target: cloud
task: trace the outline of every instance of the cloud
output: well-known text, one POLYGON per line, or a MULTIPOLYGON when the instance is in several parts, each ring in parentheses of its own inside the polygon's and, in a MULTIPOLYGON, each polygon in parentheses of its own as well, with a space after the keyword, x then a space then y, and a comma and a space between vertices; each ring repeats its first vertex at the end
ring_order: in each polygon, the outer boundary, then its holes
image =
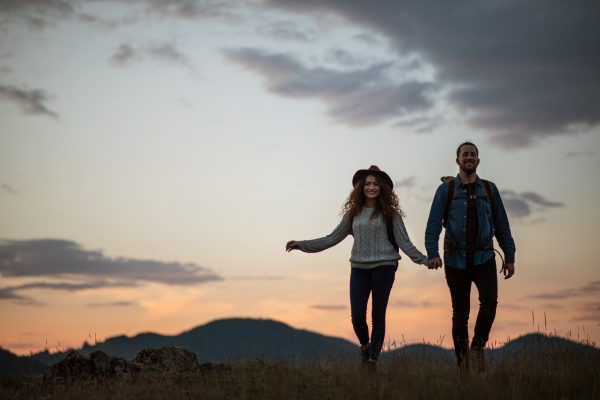
POLYGON ((589 321, 600 322, 600 312, 599 315, 584 315, 576 317, 569 319, 570 322, 578 322, 589 321))
MULTIPOLYGON (((83 280, 87 286, 101 287, 118 285, 129 286, 142 282, 151 282, 172 285, 194 285, 224 279, 211 270, 191 263, 183 264, 176 262, 171 263, 151 260, 143 260, 123 258, 110 258, 103 255, 101 251, 84 250, 77 243, 65 240, 49 239, 14 241, 7 240, 0 242, 0 274, 4 277, 32 277, 63 278, 83 280)), ((37 288, 46 287, 51 289, 74 290, 81 290, 85 287, 78 288, 59 283, 55 284, 39 283, 37 288)), ((20 290, 24 289, 25 284, 20 290)))
POLYGON ((44 305, 44 303, 37 302, 34 298, 26 297, 15 293, 15 287, 6 287, 4 288, 0 288, 0 301, 5 300, 13 300, 14 303, 21 305, 32 305, 37 306, 44 305))
POLYGON ((0 3, 0 23, 4 23, 12 21, 24 21, 31 29, 38 30, 42 30, 60 20, 69 18, 75 13, 72 1, 58 0, 46 0, 42 1, 32 0, 2 0, 0 3))
POLYGON ((400 181, 394 182, 394 186, 398 188, 403 187, 410 188, 415 186, 416 184, 415 178, 411 176, 400 181))
POLYGON ((444 97, 455 109, 462 111, 468 124, 475 129, 486 132, 491 141, 504 148, 518 148, 533 145, 542 138, 553 135, 568 135, 591 130, 600 124, 600 109, 596 106, 600 101, 600 56, 596 47, 600 36, 600 26, 597 22, 596 4, 589 2, 558 1, 548 2, 514 0, 498 1, 482 1, 462 0, 450 2, 400 0, 393 2, 385 0, 323 0, 318 2, 307 0, 264 0, 265 5, 282 10, 310 15, 317 19, 328 11, 341 16, 351 23, 387 38, 398 56, 416 55, 433 68, 436 82, 447 91, 444 97))
POLYGON ((230 277, 226 279, 231 280, 258 280, 275 281, 284 280, 289 278, 282 276, 240 276, 238 277, 230 277))
POLYGON ((320 100, 328 106, 327 114, 333 119, 341 123, 355 127, 374 125, 409 113, 429 110, 433 105, 427 94, 432 87, 431 83, 415 81, 396 82, 387 75, 392 64, 382 63, 358 70, 342 71, 318 67, 308 67, 289 55, 269 53, 256 49, 242 48, 223 51, 225 58, 262 76, 265 80, 267 90, 275 95, 299 99, 311 98, 320 100))
POLYGON ((526 309, 522 306, 515 304, 498 304, 498 308, 500 308, 510 310, 523 310, 526 309))
MULTIPOLYGON (((576 321, 574 322, 583 321, 595 321, 600 323, 600 302, 596 302, 592 303, 587 303, 583 304, 578 307, 578 311, 583 313, 570 319, 569 321, 576 321)), ((585 287, 594 287, 597 289, 594 291, 600 291, 600 282, 592 282, 585 287)))
POLYGON ((114 54, 109 58, 109 61, 113 67, 120 68, 132 65, 134 63, 141 60, 142 58, 139 53, 135 50, 128 44, 124 43, 119 46, 116 50, 114 54))
POLYGON ((593 293, 600 292, 600 281, 593 281, 580 288, 581 291, 587 293, 593 293))
POLYGON ((357 34, 353 36, 353 39, 364 43, 368 45, 378 45, 382 43, 373 35, 366 33, 362 32, 364 33, 357 34))
POLYGON ((91 307, 95 308, 100 307, 122 307, 135 306, 139 304, 135 302, 125 301, 116 301, 118 302, 100 303, 94 303, 86 304, 86 307, 91 307))
POLYGON ((17 291, 33 289, 41 289, 62 290, 74 292, 79 291, 112 287, 131 287, 138 286, 138 284, 134 282, 119 282, 97 281, 90 283, 54 282, 40 282, 8 287, 0 288, 0 300, 19 300, 15 303, 22 305, 42 305, 45 303, 40 303, 30 297, 25 297, 15 293, 17 291))
POLYGON ((552 202, 547 200, 540 195, 533 192, 525 192, 520 195, 523 199, 524 199, 529 201, 535 204, 545 207, 564 207, 564 204, 559 202, 552 202))
MULTIPOLYGON (((75 15, 79 21, 101 29, 111 29, 136 22, 139 16, 136 15, 113 19, 107 19, 85 13, 75 14, 82 2, 63 0, 1 0, 0 5, 0 22, 13 21, 25 22, 31 29, 42 30, 63 20, 72 20, 75 15)), ((217 18, 231 22, 242 20, 241 10, 246 2, 239 0, 114 0, 113 3, 120 3, 127 6, 139 6, 135 9, 144 15, 156 15, 163 17, 192 20, 192 19, 217 18)))
POLYGON ((257 28, 257 33, 262 36, 280 40, 287 40, 303 42, 309 42, 315 39, 315 32, 307 29, 301 29, 294 24, 288 21, 276 21, 257 28))
POLYGON ((600 292, 600 281, 593 281, 577 289, 567 289, 560 291, 552 293, 543 293, 541 294, 528 296, 527 298, 534 299, 563 299, 593 295, 600 292))
POLYGON ((155 44, 151 46, 147 49, 147 54, 159 61, 171 64, 183 66, 184 67, 195 73, 197 72, 196 68, 189 59, 188 57, 183 54, 179 51, 174 43, 164 43, 162 44, 155 44))
POLYGON ((139 61, 143 60, 142 52, 146 55, 153 59, 163 63, 181 66, 188 69, 196 75, 197 69, 189 59, 189 58, 179 51, 174 43, 153 44, 142 50, 136 50, 131 44, 123 43, 116 49, 114 54, 109 59, 110 64, 114 67, 119 68, 130 66, 139 61))
MULTIPOLYGON (((238 10, 247 2, 240 0, 135 0, 139 3, 143 3, 147 5, 146 12, 158 14, 162 16, 186 19, 218 18, 227 20, 231 22, 239 21, 242 18, 238 10)), ((120 0, 126 2, 131 0, 120 0)))
POLYGON ((528 217, 534 213, 534 211, 544 211, 548 208, 557 207, 564 207, 564 203, 549 201, 542 196, 534 192, 524 192, 518 195, 515 191, 509 190, 504 190, 499 192, 503 203, 509 217, 520 218, 528 217))
POLYGON ((119 27, 123 26, 130 25, 138 21, 137 15, 133 15, 122 17, 123 18, 108 19, 93 15, 85 13, 81 13, 77 16, 79 21, 83 22, 97 29, 104 31, 110 31, 119 27))
POLYGON ((436 307, 442 305, 441 303, 433 302, 427 300, 419 302, 405 301, 400 300, 393 303, 394 306, 406 308, 423 308, 436 307))
POLYGON ((18 194, 18 191, 17 191, 9 185, 7 184, 1 184, 0 187, 1 189, 10 194, 18 194))
POLYGON ((585 157, 594 156, 598 154, 594 151, 576 151, 574 152, 569 152, 565 155, 565 159, 577 157, 585 157))
POLYGON ((20 89, 9 85, 0 85, 0 98, 13 103, 19 107, 24 114, 33 115, 46 115, 53 118, 58 118, 57 114, 46 107, 43 103, 48 99, 48 95, 42 90, 37 89, 31 90, 20 89))
POLYGON ((314 306, 310 306, 310 308, 319 310, 332 311, 336 311, 345 309, 349 308, 345 305, 312 305, 314 306))

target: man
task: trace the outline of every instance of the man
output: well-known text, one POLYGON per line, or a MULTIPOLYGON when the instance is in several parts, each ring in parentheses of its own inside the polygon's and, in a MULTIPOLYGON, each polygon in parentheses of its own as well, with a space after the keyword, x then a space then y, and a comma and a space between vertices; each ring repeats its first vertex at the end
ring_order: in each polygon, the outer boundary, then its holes
POLYGON ((504 273, 504 279, 508 279, 514 274, 515 246, 511 233, 507 216, 497 188, 493 183, 481 179, 475 174, 480 161, 477 148, 472 142, 465 142, 458 147, 456 162, 460 168, 457 178, 451 178, 439 186, 433 201, 426 229, 426 247, 428 255, 428 268, 437 269, 443 265, 438 249, 439 236, 443 225, 446 229, 444 243, 444 256, 446 280, 450 290, 453 310, 452 325, 452 333, 459 371, 467 369, 469 344, 468 329, 471 283, 475 283, 479 293, 480 305, 471 346, 471 353, 476 359, 481 370, 485 368, 484 350, 496 314, 498 291, 495 257, 492 240, 495 235, 505 257, 505 263, 500 271, 504 273))

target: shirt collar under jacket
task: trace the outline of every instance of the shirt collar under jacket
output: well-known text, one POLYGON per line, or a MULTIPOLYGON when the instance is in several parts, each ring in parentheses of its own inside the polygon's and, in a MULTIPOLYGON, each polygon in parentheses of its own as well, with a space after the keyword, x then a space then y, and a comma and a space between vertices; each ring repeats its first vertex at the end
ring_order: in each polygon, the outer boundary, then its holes
MULTIPOLYGON (((455 178, 456 187, 458 188, 463 184, 458 174, 455 178)), ((479 186, 483 188, 483 184, 481 179, 480 179, 478 175, 475 183, 479 186)), ((464 189, 464 186, 463 187, 464 189)))

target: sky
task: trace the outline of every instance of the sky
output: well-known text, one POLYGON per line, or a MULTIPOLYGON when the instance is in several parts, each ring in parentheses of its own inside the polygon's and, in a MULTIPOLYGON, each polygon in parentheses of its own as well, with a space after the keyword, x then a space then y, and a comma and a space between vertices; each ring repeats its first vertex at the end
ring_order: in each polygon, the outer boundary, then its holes
MULTIPOLYGON (((429 209, 441 176, 457 174, 455 148, 466 139, 476 142, 480 151, 479 177, 495 182, 506 206, 516 247, 516 275, 509 280, 499 279, 499 307, 489 342, 495 345, 535 330, 600 343, 600 265, 595 251, 600 225, 598 176, 600 163, 600 1, 460 0, 455 2, 360 0, 116 0, 112 1, 4 0, 0 7, 0 346, 19 354, 72 347, 118 335, 146 332, 174 335, 216 319, 232 317, 272 318, 296 327, 357 342, 350 322, 349 289, 351 237, 319 254, 285 253, 285 242, 325 237, 338 225, 354 172, 376 164, 393 178, 411 240, 422 253, 429 209)), ((397 345, 426 341, 451 348, 451 304, 443 270, 431 271, 403 255, 389 301, 386 338, 397 345)), ((471 335, 478 305, 476 288, 471 289, 471 335)))

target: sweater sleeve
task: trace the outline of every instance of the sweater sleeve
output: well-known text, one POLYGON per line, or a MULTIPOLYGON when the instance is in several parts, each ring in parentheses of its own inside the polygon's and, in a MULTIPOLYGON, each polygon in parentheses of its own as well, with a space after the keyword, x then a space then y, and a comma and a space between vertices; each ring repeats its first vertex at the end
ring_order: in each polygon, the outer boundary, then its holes
POLYGON ((428 259, 425 255, 420 252, 412 243, 408 235, 401 215, 397 212, 394 222, 393 228, 395 240, 399 247, 414 263, 418 264, 427 265, 428 259))
POLYGON ((352 233, 352 228, 348 216, 345 214, 338 226, 334 229, 332 233, 324 237, 311 240, 299 241, 299 247, 301 251, 308 253, 314 253, 322 251, 334 246, 339 243, 349 235, 352 233))

